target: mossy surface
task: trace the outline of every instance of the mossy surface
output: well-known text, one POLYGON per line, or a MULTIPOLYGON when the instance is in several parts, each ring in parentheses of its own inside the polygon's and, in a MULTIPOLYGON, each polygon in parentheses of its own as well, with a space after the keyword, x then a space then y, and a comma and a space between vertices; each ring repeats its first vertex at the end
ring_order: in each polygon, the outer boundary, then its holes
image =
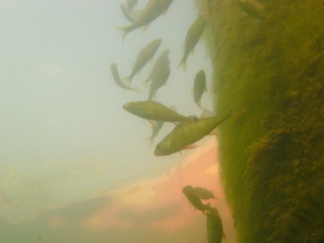
MULTIPOLYGON (((324 88, 323 42, 324 38, 324 0, 307 1, 303 0, 288 1, 276 0, 264 0, 259 2, 264 8, 267 17, 263 20, 250 16, 240 8, 236 0, 196 0, 201 12, 208 17, 204 40, 209 51, 213 66, 214 78, 215 112, 222 115, 230 110, 239 111, 220 126, 218 135, 222 177, 226 194, 236 222, 238 241, 244 243, 279 242, 277 238, 281 221, 294 210, 309 187, 324 177, 324 88)), ((319 238, 324 235, 324 222, 317 222, 309 234, 309 242, 319 242, 319 238)))

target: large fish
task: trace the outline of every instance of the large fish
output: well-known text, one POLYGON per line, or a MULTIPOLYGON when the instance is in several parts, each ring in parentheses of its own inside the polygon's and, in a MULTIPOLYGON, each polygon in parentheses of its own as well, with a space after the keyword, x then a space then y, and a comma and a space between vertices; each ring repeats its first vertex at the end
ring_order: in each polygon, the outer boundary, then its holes
POLYGON ((190 53, 194 48, 198 42, 204 30, 206 24, 206 20, 204 16, 200 15, 194 22, 190 27, 186 35, 185 42, 185 47, 183 56, 178 66, 179 67, 183 67, 185 70, 186 68, 186 61, 190 53))
POLYGON ((319 221, 323 222, 324 210, 324 179, 321 179, 318 183, 309 188, 308 192, 304 196, 297 207, 293 211, 290 216, 284 218, 280 225, 279 230, 279 237, 283 243, 297 243, 304 242, 308 237, 308 235, 314 227, 319 221))
POLYGON ((138 54, 134 65, 131 73, 127 78, 129 81, 130 82, 136 74, 137 73, 142 69, 149 60, 153 57, 160 45, 162 40, 163 39, 159 38, 154 40, 144 47, 138 54))
POLYGON ((165 85, 170 74, 169 60, 168 59, 161 63, 161 64, 160 68, 153 73, 151 79, 152 81, 150 85, 149 94, 148 100, 150 100, 155 96, 158 89, 164 85, 165 85))
POLYGON ((138 89, 135 88, 127 85, 125 83, 124 84, 120 78, 119 73, 117 67, 118 66, 114 63, 110 65, 111 69, 112 75, 117 85, 126 90, 132 90, 138 92, 138 89))
POLYGON ((210 209, 210 204, 208 204, 206 205, 201 202, 201 200, 196 192, 191 185, 186 185, 182 190, 183 193, 191 204, 195 207, 194 208, 203 212, 210 209))
POLYGON ((141 11, 132 24, 124 27, 120 27, 119 30, 121 31, 123 39, 125 39, 126 35, 130 32, 136 29, 149 24, 164 12, 165 12, 173 1, 174 0, 150 0, 145 9, 141 11))
POLYGON ((201 98, 204 92, 204 91, 208 90, 206 88, 206 76, 204 70, 200 70, 196 75, 195 77, 194 84, 194 100, 197 105, 202 109, 203 109, 201 105, 201 98))
POLYGON ((223 231, 223 228, 221 219, 217 209, 213 207, 212 207, 207 211, 206 216, 207 214, 207 233, 208 243, 221 243, 222 239, 225 238, 225 235, 223 231))
POLYGON ((152 101, 144 101, 130 102, 123 105, 123 108, 127 111, 137 116, 141 117, 145 119, 158 121, 173 122, 180 122, 189 119, 189 117, 186 117, 180 114, 173 110, 168 108, 162 104, 158 102, 154 101, 150 100, 152 101))
POLYGON ((173 131, 166 136, 162 141, 158 143, 155 149, 154 154, 157 156, 161 156, 168 155, 173 153, 178 152, 184 149, 192 147, 192 144, 204 137, 210 133, 220 124, 230 116, 228 115, 223 118, 215 117, 201 119, 195 120, 189 122, 181 123, 175 127, 173 131))
POLYGON ((148 83, 151 79, 154 73, 158 72, 159 69, 164 62, 168 59, 169 49, 165 49, 158 57, 154 64, 153 68, 152 69, 149 76, 148 77, 144 82, 144 83, 148 83))

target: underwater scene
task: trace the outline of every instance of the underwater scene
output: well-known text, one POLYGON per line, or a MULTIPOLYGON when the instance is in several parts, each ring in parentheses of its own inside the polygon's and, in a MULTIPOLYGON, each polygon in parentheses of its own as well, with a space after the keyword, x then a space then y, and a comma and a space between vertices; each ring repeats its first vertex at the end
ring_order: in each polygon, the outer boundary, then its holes
POLYGON ((237 0, 28 0, 0 1, 0 145, 0 242, 9 243, 59 242, 102 243, 317 243, 324 242, 324 100, 323 79, 324 1, 237 0))

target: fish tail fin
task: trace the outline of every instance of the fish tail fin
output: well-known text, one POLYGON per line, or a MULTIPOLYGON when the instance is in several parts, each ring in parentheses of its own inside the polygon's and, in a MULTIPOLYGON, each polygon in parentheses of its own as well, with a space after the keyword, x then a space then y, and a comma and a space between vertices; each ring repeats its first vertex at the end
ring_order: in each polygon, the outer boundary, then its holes
POLYGON ((178 65, 177 68, 181 68, 182 70, 186 71, 186 60, 183 58, 178 65))
POLYGON ((123 43, 126 37, 129 32, 128 28, 126 27, 128 26, 123 26, 125 27, 117 27, 116 29, 121 33, 122 37, 122 38, 123 43))
POLYGON ((204 109, 201 105, 201 101, 197 101, 196 103, 198 107, 202 110, 204 110, 204 109))

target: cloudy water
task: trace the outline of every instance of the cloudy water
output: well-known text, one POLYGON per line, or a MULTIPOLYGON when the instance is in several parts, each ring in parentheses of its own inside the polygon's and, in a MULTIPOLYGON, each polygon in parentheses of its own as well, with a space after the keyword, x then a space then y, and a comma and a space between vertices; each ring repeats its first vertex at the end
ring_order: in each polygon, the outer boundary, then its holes
MULTIPOLYGON (((13 243, 46 242, 110 242, 114 243, 133 242, 207 242, 206 215, 208 207, 201 212, 191 204, 182 191, 185 186, 201 187, 213 193, 216 198, 197 199, 206 205, 217 208, 222 219, 227 242, 235 242, 231 230, 232 224, 220 184, 218 183, 217 148, 215 137, 205 137, 214 127, 197 135, 197 141, 179 141, 179 149, 172 150, 162 140, 177 126, 178 131, 191 129, 198 122, 204 122, 203 110, 208 108, 209 118, 213 117, 212 77, 211 63, 205 48, 203 37, 204 20, 199 20, 199 15, 193 0, 151 1, 140 0, 133 8, 124 1, 81 0, 75 1, 52 0, 8 1, 0 0, 0 132, 0 232, 1 242, 13 243), (161 106, 167 111, 184 117, 183 121, 161 121, 166 115, 154 106, 152 111, 158 114, 159 118, 152 117, 150 104, 161 106), (141 101, 147 114, 138 113, 136 102, 134 111, 127 111, 125 103, 141 101), (183 147, 196 143, 196 148, 183 151, 183 147)), ((171 134, 171 141, 179 139, 171 134)))

